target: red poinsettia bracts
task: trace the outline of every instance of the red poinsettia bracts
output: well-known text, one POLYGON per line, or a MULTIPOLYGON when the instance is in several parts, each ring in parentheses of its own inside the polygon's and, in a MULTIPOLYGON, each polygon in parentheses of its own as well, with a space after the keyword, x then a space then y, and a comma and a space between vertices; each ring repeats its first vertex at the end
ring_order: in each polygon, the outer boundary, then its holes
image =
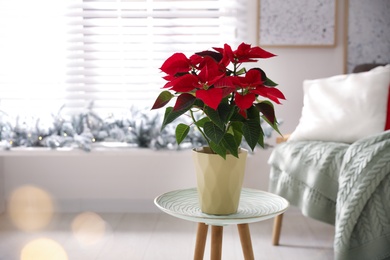
MULTIPOLYGON (((249 44, 241 43, 235 51, 230 45, 224 44, 223 48, 216 47, 211 50, 198 52, 188 57, 182 53, 175 53, 164 62, 160 69, 166 74, 163 78, 167 81, 163 88, 165 89, 156 100, 152 109, 164 107, 173 97, 177 97, 176 105, 167 108, 163 125, 168 124, 187 111, 192 112, 191 108, 195 107, 202 110, 206 113, 206 117, 202 124, 197 124, 198 128, 205 128, 203 134, 213 150, 222 156, 228 150, 236 155, 234 147, 239 147, 233 140, 241 140, 240 136, 232 136, 232 132, 236 135, 243 134, 245 138, 251 140, 251 147, 257 143, 261 132, 253 126, 260 124, 259 114, 260 112, 277 131, 277 124, 272 103, 260 98, 266 98, 280 105, 280 99, 286 99, 281 91, 275 88, 277 84, 270 80, 261 68, 244 69, 242 65, 249 62, 256 62, 260 59, 273 58, 275 55, 257 46, 253 47, 249 44), (230 123, 237 121, 234 125, 230 123)), ((183 138, 189 129, 181 125, 179 132, 183 138)))
POLYGON ((164 87, 165 88, 169 88, 174 91, 183 93, 184 92, 191 92, 197 87, 198 83, 198 78, 196 75, 190 74, 186 74, 184 75, 179 77, 175 77, 168 82, 164 87))
POLYGON ((191 93, 197 98, 201 100, 208 106, 216 110, 223 98, 234 92, 233 99, 240 110, 245 110, 251 107, 259 95, 280 104, 279 99, 284 99, 283 95, 278 89, 265 86, 266 77, 264 72, 257 68, 248 70, 244 75, 238 76, 237 70, 243 62, 255 62, 260 58, 269 58, 276 55, 266 51, 259 47, 252 47, 249 44, 241 43, 235 51, 226 43, 223 48, 213 48, 217 51, 205 51, 197 53, 188 58, 182 53, 175 53, 164 62, 160 69, 167 74, 164 78, 168 81, 164 87, 169 89, 178 93, 191 93), (234 65, 232 69, 227 68, 230 64, 234 65))
POLYGON ((175 53, 166 60, 163 64, 160 69, 167 74, 171 76, 173 76, 179 73, 184 73, 190 71, 191 67, 191 63, 189 59, 182 53, 175 53))
POLYGON ((257 62, 257 59, 262 58, 270 58, 275 56, 274 54, 270 53, 259 47, 251 47, 251 45, 243 43, 242 43, 238 46, 237 50, 233 51, 229 45, 225 44, 223 49, 221 48, 213 48, 217 51, 222 54, 223 54, 223 58, 222 62, 224 65, 228 61, 235 63, 253 62, 257 62))

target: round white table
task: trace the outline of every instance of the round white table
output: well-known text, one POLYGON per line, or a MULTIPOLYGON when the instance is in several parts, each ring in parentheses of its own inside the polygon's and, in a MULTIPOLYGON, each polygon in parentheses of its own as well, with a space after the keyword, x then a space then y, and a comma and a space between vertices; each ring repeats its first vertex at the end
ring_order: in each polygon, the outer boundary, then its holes
POLYGON ((228 215, 211 215, 202 213, 199 207, 197 189, 195 188, 171 191, 158 196, 154 201, 157 207, 166 213, 178 218, 199 223, 198 224, 197 234, 194 257, 195 260, 203 259, 208 229, 208 225, 211 225, 212 232, 211 237, 211 260, 221 259, 222 255, 222 244, 223 226, 233 224, 237 224, 242 248, 245 260, 249 260, 254 259, 254 257, 249 228, 248 224, 268 219, 276 216, 285 212, 289 205, 288 201, 277 195, 267 192, 253 189, 243 188, 241 193, 239 206, 236 213, 228 215))

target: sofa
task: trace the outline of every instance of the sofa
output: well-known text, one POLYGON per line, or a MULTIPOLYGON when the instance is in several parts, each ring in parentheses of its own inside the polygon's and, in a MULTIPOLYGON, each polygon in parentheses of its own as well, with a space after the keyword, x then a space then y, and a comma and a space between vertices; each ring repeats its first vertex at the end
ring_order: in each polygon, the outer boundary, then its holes
MULTIPOLYGON (((390 259, 390 65, 365 64, 356 67, 354 73, 313 80, 304 81, 304 99, 301 117, 297 127, 288 138, 280 138, 281 143, 274 148, 269 159, 270 169, 269 191, 285 198, 294 206, 298 207, 304 215, 335 226, 334 255, 336 260, 351 259, 355 260, 390 259)), ((274 244, 278 244, 282 215, 275 220, 274 244)))

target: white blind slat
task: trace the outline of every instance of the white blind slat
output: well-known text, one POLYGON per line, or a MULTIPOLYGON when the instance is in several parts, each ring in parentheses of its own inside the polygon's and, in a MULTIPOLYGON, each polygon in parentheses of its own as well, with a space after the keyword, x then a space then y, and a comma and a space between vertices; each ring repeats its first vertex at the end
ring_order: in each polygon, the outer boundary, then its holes
POLYGON ((151 106, 165 82, 159 69, 165 59, 175 52, 183 52, 189 56, 194 52, 222 46, 226 42, 234 46, 243 40, 237 38, 238 26, 244 24, 239 20, 245 17, 243 2, 248 0, 203 0, 198 1, 150 0, 74 0, 60 1, 38 0, 34 1, 20 0, 15 3, 0 1, 0 58, 0 109, 5 110, 10 109, 21 112, 28 105, 36 111, 44 111, 45 106, 56 109, 65 104, 64 112, 81 112, 93 102, 94 109, 100 113, 124 113, 133 105, 144 107, 151 106), (26 91, 30 87, 34 90, 26 91))

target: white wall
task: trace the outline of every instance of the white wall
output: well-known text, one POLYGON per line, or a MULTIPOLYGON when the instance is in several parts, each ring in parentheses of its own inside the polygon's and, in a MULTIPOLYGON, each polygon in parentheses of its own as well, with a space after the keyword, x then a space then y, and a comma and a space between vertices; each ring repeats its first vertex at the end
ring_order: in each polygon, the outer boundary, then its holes
MULTIPOLYGON (((279 84, 279 89, 281 89, 285 95, 287 100, 283 102, 283 105, 276 105, 276 109, 277 117, 283 119, 284 123, 281 127, 282 133, 291 133, 297 125, 300 117, 303 100, 302 82, 306 79, 313 79, 337 75, 344 73, 344 24, 345 14, 344 1, 337 1, 338 6, 337 13, 336 47, 313 47, 309 48, 293 47, 286 47, 282 48, 272 47, 263 47, 267 50, 277 55, 277 57, 263 60, 258 64, 267 74, 270 78, 279 84)), ((253 38, 249 40, 256 44, 256 28, 252 28, 252 32, 253 38)))
POLYGON ((361 0, 349 1, 349 8, 348 39, 348 71, 351 71, 356 65, 364 63, 390 63, 390 11, 390 1, 386 0, 373 0, 369 1, 361 0))
MULTIPOLYGON (((4 179, 3 185, 5 201, 9 201, 12 195, 17 189, 26 185, 31 185, 47 192, 56 204, 56 210, 62 212, 96 211, 101 212, 116 212, 120 211, 129 212, 142 211, 147 212, 157 210, 152 201, 156 196, 172 190, 195 187, 196 181, 190 150, 180 151, 155 151, 147 149, 137 149, 119 150, 111 149, 100 151, 85 152, 76 150, 66 152, 46 151, 36 147, 35 151, 21 152, 10 152, 3 158, 3 170, 0 174, 4 179)), ((247 161, 247 169, 244 183, 244 187, 267 189, 268 183, 268 168, 266 164, 270 151, 259 150, 256 154, 249 154, 247 161)))

